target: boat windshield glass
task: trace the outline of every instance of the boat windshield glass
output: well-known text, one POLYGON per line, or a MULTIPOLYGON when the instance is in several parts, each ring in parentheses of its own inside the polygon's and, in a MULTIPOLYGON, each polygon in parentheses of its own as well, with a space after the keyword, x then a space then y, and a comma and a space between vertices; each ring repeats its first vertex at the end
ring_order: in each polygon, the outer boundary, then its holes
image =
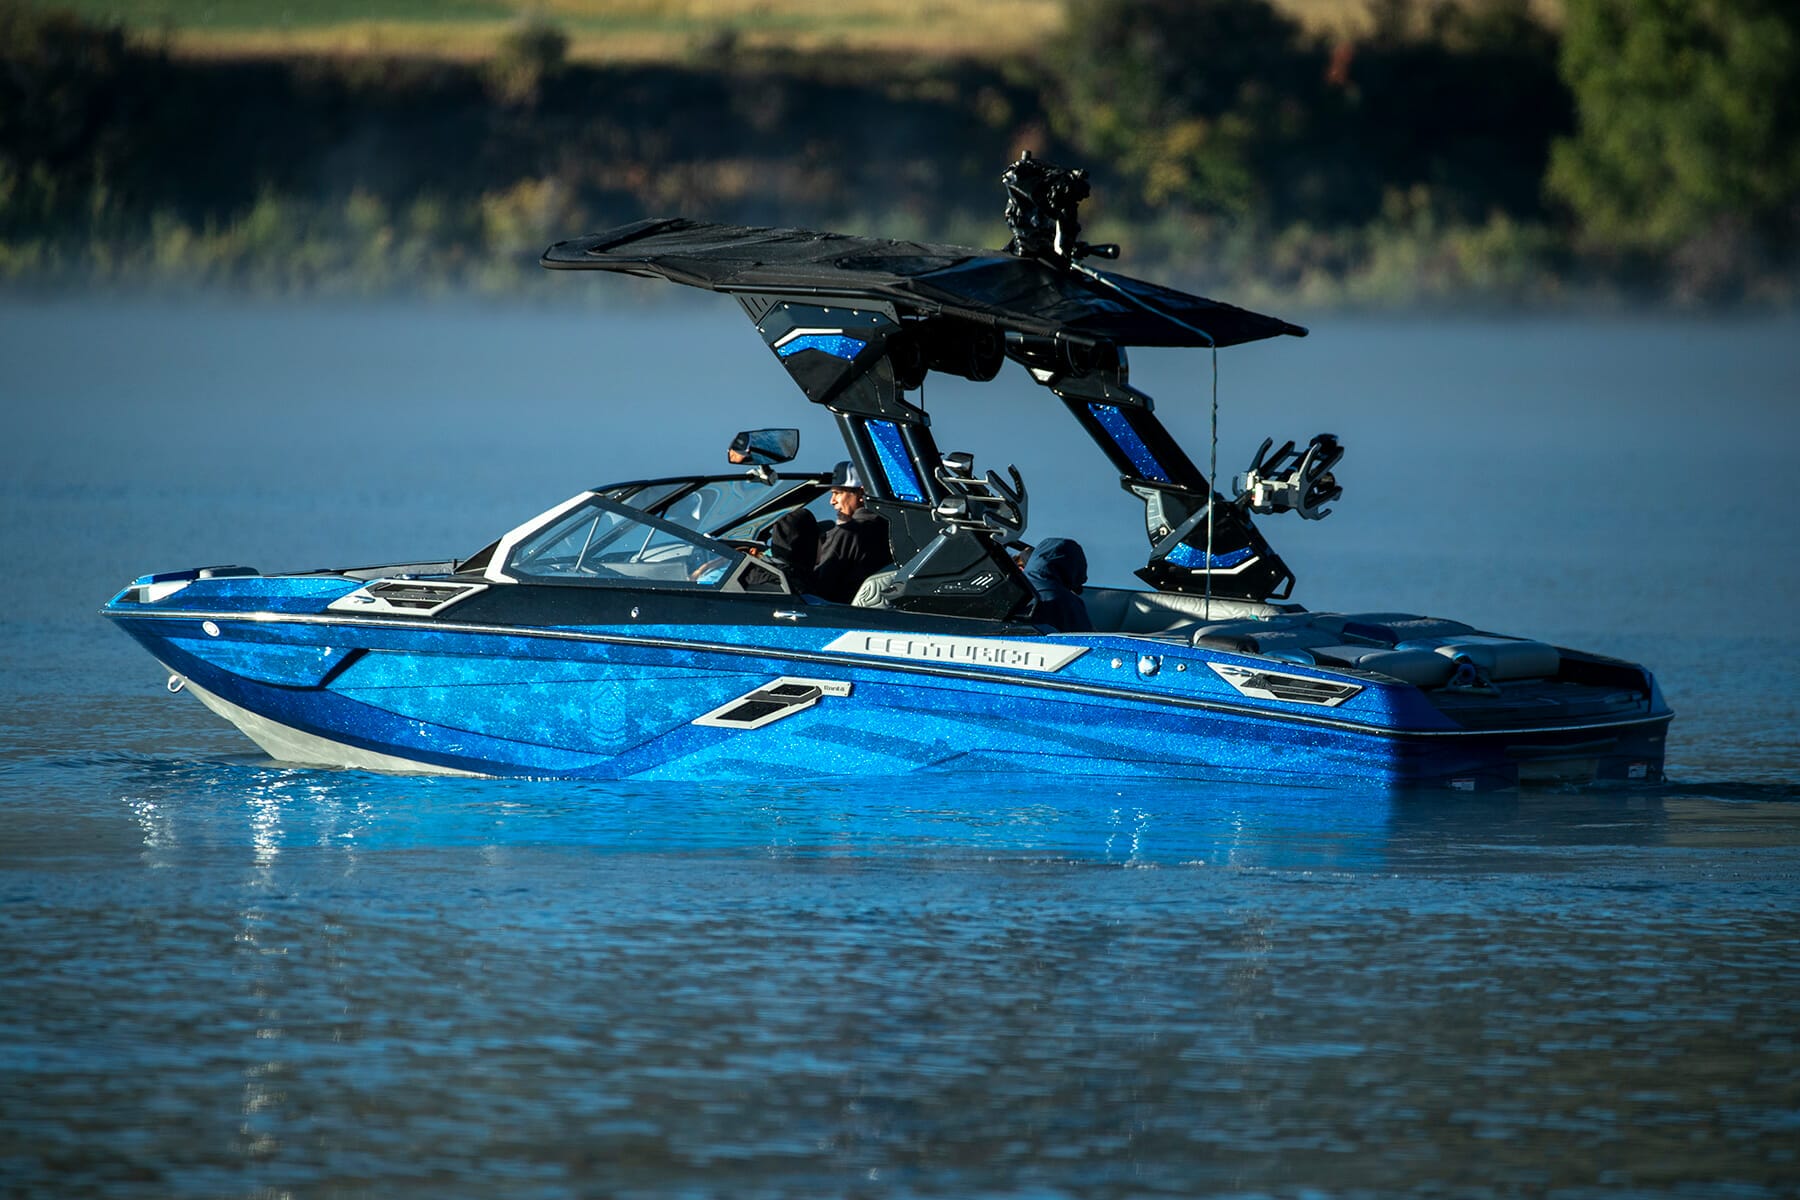
POLYGON ((745 556, 729 546, 602 497, 592 496, 520 541, 508 555, 503 570, 514 579, 551 580, 619 586, 703 588, 720 587, 745 556))
POLYGON ((664 514, 667 519, 687 527, 709 531, 723 528, 733 524, 747 513, 766 504, 778 493, 777 489, 752 478, 710 480, 691 493, 681 497, 668 506, 664 514))
POLYGON ((783 515, 801 507, 810 509, 822 528, 836 521, 837 515, 828 502, 829 490, 823 485, 815 484, 792 490, 786 494, 782 507, 772 509, 760 508, 753 510, 751 514, 728 527, 715 531, 715 537, 766 542, 770 526, 783 515))
POLYGON ((692 486, 692 480, 665 480, 646 483, 621 485, 596 490, 609 498, 656 515, 661 515, 660 509, 671 496, 692 486))
POLYGON ((685 527, 716 537, 755 538, 760 530, 788 509, 798 506, 822 488, 813 478, 779 477, 773 485, 742 475, 620 485, 603 489, 602 494, 685 527))

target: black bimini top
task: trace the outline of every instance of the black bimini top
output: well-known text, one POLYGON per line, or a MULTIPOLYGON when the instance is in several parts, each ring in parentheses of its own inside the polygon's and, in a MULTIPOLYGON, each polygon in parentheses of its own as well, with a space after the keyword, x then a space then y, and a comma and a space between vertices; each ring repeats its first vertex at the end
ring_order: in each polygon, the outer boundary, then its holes
POLYGON ((1124 276, 983 249, 787 229, 723 225, 680 218, 647 220, 552 245, 541 258, 542 266, 559 269, 599 269, 655 277, 713 291, 887 301, 911 315, 956 317, 1028 335, 1077 337, 1124 346, 1205 346, 1229 346, 1281 335, 1305 336, 1308 330, 1276 318, 1124 276))

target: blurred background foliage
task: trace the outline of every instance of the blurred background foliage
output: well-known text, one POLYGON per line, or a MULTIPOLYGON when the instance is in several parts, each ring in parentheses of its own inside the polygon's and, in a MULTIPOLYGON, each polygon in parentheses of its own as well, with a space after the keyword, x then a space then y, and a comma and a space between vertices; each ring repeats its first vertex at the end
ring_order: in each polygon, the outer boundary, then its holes
POLYGON ((505 292, 532 287, 536 254, 551 240, 650 215, 672 214, 1000 245, 1000 171, 1022 149, 1093 171, 1088 234, 1126 245, 1125 269, 1166 273, 1246 302, 1532 304, 1645 298, 1674 303, 1792 303, 1800 276, 1800 5, 1788 0, 1074 0, 558 0, 527 7, 502 0, 380 0, 294 10, 266 0, 60 5, 0 0, 0 279, 12 287, 225 286, 260 292, 505 292))
POLYGON ((1790 0, 1588 0, 1571 6, 1561 50, 1561 68, 1579 108, 1578 130, 1554 144, 1547 191, 1574 214, 1581 243, 1601 252, 1669 255, 1677 278, 1699 292, 1727 291, 1746 260, 1791 259, 1800 215, 1800 5, 1790 0))

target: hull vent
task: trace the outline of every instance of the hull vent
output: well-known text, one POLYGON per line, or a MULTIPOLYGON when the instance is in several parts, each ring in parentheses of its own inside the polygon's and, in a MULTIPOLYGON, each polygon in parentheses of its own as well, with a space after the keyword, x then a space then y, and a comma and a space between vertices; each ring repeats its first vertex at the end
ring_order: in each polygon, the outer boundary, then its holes
POLYGON ((735 699, 691 721, 695 725, 745 730, 756 729, 813 707, 825 695, 848 696, 852 687, 848 682, 782 677, 735 699))
POLYGON ((327 607, 329 611, 415 616, 434 616, 453 605, 485 589, 487 584, 449 583, 389 579, 372 582, 331 602, 327 607))
POLYGON ((1242 695, 1254 698, 1330 707, 1335 707, 1363 690, 1361 685, 1210 662, 1208 666, 1242 695))

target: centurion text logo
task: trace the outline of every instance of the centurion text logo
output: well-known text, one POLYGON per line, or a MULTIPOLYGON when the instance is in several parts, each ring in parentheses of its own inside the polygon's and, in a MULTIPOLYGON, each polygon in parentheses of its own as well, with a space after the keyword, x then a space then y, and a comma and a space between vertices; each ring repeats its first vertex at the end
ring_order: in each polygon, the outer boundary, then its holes
POLYGON ((999 667, 1041 672, 1056 672, 1087 651, 1085 646, 1045 645, 1002 639, 923 636, 855 632, 842 635, 826 646, 826 650, 909 660, 999 667))

